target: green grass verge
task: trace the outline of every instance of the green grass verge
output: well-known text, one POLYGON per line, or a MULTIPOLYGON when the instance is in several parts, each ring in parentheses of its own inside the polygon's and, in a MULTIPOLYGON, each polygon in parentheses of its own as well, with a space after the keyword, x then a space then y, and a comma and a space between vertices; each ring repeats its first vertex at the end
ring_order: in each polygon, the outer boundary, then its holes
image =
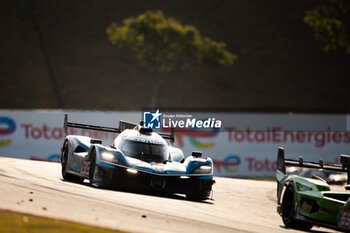
POLYGON ((41 217, 25 214, 2 210, 0 210, 0 233, 33 233, 70 233, 68 232, 80 233, 84 232, 85 233, 91 232, 96 233, 117 233, 121 231, 118 231, 96 227, 82 224, 74 223, 67 221, 41 217))

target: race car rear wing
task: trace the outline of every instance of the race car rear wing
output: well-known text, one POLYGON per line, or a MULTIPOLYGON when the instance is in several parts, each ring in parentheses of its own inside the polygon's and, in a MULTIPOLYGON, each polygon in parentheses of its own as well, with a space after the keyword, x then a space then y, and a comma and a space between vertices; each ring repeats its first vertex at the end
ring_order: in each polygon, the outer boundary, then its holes
MULTIPOLYGON (((129 122, 120 120, 119 123, 119 128, 108 127, 85 124, 82 124, 78 123, 68 122, 68 114, 65 114, 64 119, 64 124, 63 126, 65 135, 67 136, 68 134, 67 130, 69 127, 74 128, 79 128, 93 130, 104 131, 116 133, 120 133, 124 131, 126 129, 134 129, 138 127, 139 127, 139 125, 134 123, 129 122)), ((174 128, 171 129, 171 134, 157 133, 165 139, 169 139, 171 143, 173 143, 175 138, 174 133, 174 128)))
POLYGON ((277 201, 280 205, 280 199, 282 190, 287 176, 286 171, 286 166, 304 167, 307 168, 320 169, 334 171, 347 172, 347 184, 346 189, 350 189, 350 155, 341 154, 340 157, 341 164, 336 164, 324 163, 321 158, 318 163, 316 162, 304 162, 302 156, 299 156, 299 160, 285 159, 284 148, 280 147, 279 146, 277 156, 276 172, 277 184, 277 201))
POLYGON ((157 133, 165 139, 169 139, 172 144, 174 143, 175 139, 174 129, 172 126, 171 130, 171 134, 159 133, 157 133))

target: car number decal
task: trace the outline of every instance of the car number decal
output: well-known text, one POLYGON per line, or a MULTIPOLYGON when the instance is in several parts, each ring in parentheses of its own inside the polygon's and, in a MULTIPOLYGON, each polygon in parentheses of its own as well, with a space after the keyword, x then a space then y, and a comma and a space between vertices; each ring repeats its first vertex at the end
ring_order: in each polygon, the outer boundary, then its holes
POLYGON ((346 229, 350 229, 350 208, 344 206, 340 206, 340 213, 338 221, 338 227, 346 229))
POLYGON ((83 164, 82 174, 86 176, 89 176, 90 166, 90 162, 89 160, 85 160, 83 164))

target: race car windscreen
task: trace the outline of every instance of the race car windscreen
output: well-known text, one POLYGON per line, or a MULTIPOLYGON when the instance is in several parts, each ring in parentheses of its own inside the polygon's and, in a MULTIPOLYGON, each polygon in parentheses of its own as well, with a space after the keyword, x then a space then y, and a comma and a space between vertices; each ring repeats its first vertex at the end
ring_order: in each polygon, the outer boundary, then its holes
POLYGON ((162 162, 167 160, 169 155, 169 151, 167 145, 161 144, 156 144, 144 142, 135 141, 131 140, 124 140, 121 145, 119 149, 123 152, 125 156, 136 158, 146 162, 162 162))

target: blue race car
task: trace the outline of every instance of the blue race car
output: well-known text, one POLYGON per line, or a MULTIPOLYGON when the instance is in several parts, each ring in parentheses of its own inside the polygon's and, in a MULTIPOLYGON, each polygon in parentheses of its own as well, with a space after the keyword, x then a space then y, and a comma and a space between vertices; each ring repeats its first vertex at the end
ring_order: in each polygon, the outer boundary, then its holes
POLYGON ((212 191, 212 186, 215 182, 213 179, 213 161, 209 158, 202 158, 202 153, 194 151, 191 156, 185 158, 181 149, 172 146, 174 141, 174 130, 169 134, 165 134, 157 133, 143 127, 141 121, 140 125, 128 122, 120 121, 119 128, 104 127, 92 125, 74 123, 68 122, 68 117, 66 113, 64 121, 64 130, 66 134, 61 151, 62 176, 64 180, 82 182, 87 178, 94 187, 125 187, 140 188, 144 190, 158 191, 169 193, 179 193, 186 194, 186 197, 191 200, 204 200, 209 199, 212 191), (101 140, 93 139, 89 137, 76 135, 67 135, 67 127, 113 132, 118 134, 111 146, 103 146, 101 140), (165 139, 171 140, 169 146, 165 139))

